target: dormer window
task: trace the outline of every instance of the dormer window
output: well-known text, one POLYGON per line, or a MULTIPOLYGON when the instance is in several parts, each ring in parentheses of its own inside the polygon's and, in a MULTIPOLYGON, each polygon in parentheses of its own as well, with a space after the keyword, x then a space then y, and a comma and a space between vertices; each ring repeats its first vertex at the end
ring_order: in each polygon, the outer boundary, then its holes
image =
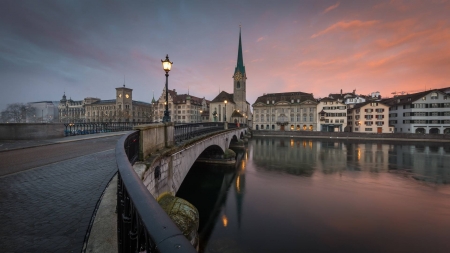
POLYGON ((324 105, 327 105, 327 102, 324 102, 324 105))
POLYGON ((269 100, 267 100, 267 104, 269 104, 269 100))
POLYGON ((294 103, 294 100, 292 98, 291 103, 294 103))
POLYGON ((431 93, 431 99, 438 99, 438 94, 436 92, 432 92, 434 93, 431 93))
POLYGON ((276 101, 272 100, 272 104, 276 103, 274 102, 276 101))
POLYGON ((297 99, 297 103, 301 102, 300 101, 300 99, 297 99))
POLYGON ((423 99, 425 102, 426 98, 427 97, 422 97, 422 101, 423 99))

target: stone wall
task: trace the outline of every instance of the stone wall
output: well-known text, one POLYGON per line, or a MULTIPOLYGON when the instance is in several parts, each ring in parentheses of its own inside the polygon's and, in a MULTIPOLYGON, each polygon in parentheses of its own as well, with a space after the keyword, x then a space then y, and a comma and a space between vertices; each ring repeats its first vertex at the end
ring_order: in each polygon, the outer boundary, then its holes
POLYGON ((64 132, 65 128, 62 123, 5 123, 7 124, 2 123, 0 126, 0 140, 27 140, 44 139, 59 138, 64 137, 64 132))
POLYGON ((173 123, 164 124, 160 123, 154 124, 138 125, 133 128, 140 131, 140 149, 139 160, 143 160, 152 153, 156 151, 164 148, 173 144, 173 135, 174 131, 173 123), (166 134, 168 134, 168 139, 172 140, 172 142, 166 143, 166 134))
POLYGON ((331 132, 309 131, 276 131, 252 130, 252 134, 255 136, 284 136, 291 137, 289 136, 304 137, 329 138, 347 138, 370 139, 393 139, 400 140, 398 139, 409 140, 437 140, 450 141, 450 135, 438 134, 420 134, 398 133, 383 133, 379 134, 375 133, 366 133, 344 132, 331 132))
MULTIPOLYGON (((229 147, 230 143, 234 135, 238 138, 245 129, 235 129, 210 136, 204 137, 196 141, 189 145, 183 146, 175 146, 167 150, 161 154, 154 157, 149 161, 142 163, 137 163, 133 166, 135 170, 142 179, 145 186, 156 199, 161 195, 168 192, 175 195, 193 164, 205 149, 213 145, 219 146, 223 151, 229 147)), ((151 131, 151 129, 147 129, 146 131, 151 131)))

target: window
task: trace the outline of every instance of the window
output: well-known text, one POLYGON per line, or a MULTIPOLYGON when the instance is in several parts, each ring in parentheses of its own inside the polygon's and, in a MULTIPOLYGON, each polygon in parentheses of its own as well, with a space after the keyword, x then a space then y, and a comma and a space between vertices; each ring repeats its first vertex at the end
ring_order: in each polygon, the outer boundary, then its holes
POLYGON ((422 101, 423 99, 425 102, 426 98, 427 97, 422 97, 422 101))
POLYGON ((264 125, 261 125, 261 129, 264 129, 264 125))
POLYGON ((365 131, 372 131, 372 128, 365 128, 365 131))
POLYGON ((294 130, 294 125, 291 125, 290 128, 290 130, 294 130))
POLYGON ((310 122, 313 122, 313 114, 310 114, 310 122))
POLYGON ((431 99, 433 100, 438 99, 438 94, 436 92, 432 92, 434 93, 431 93, 431 99))

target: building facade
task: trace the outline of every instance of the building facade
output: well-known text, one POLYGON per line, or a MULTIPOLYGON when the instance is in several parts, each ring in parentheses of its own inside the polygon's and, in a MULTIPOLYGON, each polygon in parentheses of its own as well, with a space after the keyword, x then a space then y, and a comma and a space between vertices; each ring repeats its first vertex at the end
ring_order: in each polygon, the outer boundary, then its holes
POLYGON ((88 97, 83 100, 78 101, 74 101, 71 99, 67 100, 65 94, 63 96, 58 107, 59 115, 59 121, 64 123, 83 122, 150 122, 152 119, 152 104, 144 102, 136 101, 132 100, 133 93, 133 89, 124 86, 116 88, 116 99, 102 100, 98 98, 88 97))
POLYGON ((439 89, 411 94, 397 96, 387 101, 389 105, 389 123, 394 126, 394 131, 400 133, 438 134, 450 134, 450 86, 449 88, 439 89))
POLYGON ((331 132, 343 132, 345 127, 347 126, 347 108, 346 104, 335 99, 327 98, 322 98, 317 105, 318 116, 317 121, 318 131, 331 132))
POLYGON ((348 109, 348 115, 347 121, 348 131, 352 132, 367 133, 389 133, 393 132, 393 128, 389 126, 389 106, 383 103, 375 101, 371 101, 363 103, 355 104, 353 108, 348 109))
MULTIPOLYGON (((168 108, 170 117, 172 122, 179 123, 198 123, 203 121, 202 115, 209 114, 209 101, 204 98, 200 98, 189 94, 177 94, 176 90, 168 90, 168 108)), ((158 100, 154 104, 155 108, 154 121, 161 122, 163 118, 165 109, 165 102, 166 104, 165 95, 165 87, 162 93, 158 100)))
POLYGON ((246 85, 247 77, 244 63, 243 62, 243 58, 241 38, 241 30, 239 36, 239 41, 237 62, 233 76, 233 93, 229 93, 224 91, 221 92, 211 101, 209 119, 214 122, 222 122, 243 123, 247 124, 248 120, 252 118, 252 114, 250 108, 250 104, 246 100, 246 85))
POLYGON ((26 115, 26 122, 28 123, 32 123, 32 122, 36 123, 41 122, 45 123, 58 122, 59 120, 58 116, 59 118, 58 108, 59 102, 57 101, 42 101, 38 102, 32 102, 28 103, 29 107, 32 108, 33 112, 31 115, 31 113, 26 115))
POLYGON ((314 98, 312 94, 300 92, 289 92, 285 93, 277 93, 265 94, 257 98, 257 99, 253 105, 253 128, 257 130, 293 131, 317 131, 318 119, 317 106, 318 102, 314 98))

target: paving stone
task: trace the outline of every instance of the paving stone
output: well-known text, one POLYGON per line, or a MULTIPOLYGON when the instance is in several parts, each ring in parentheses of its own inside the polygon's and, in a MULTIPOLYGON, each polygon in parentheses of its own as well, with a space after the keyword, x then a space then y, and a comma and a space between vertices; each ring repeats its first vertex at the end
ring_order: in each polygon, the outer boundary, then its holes
POLYGON ((109 150, 66 160, 0 178, 0 252, 81 252, 85 235, 98 200, 110 180, 117 171, 114 154, 114 150, 109 150))

